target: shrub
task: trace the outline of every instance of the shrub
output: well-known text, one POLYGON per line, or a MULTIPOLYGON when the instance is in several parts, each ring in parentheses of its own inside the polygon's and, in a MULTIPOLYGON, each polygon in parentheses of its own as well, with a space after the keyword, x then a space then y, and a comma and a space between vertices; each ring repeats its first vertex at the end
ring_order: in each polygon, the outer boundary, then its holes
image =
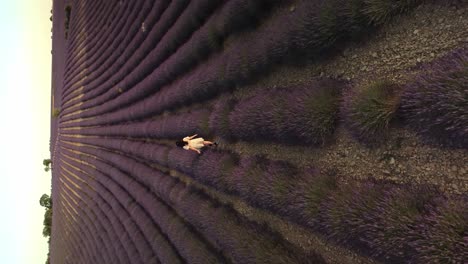
POLYGON ((288 214, 295 217, 298 222, 306 226, 311 227, 316 225, 322 203, 329 195, 337 189, 337 181, 336 176, 319 173, 311 169, 309 169, 302 180, 295 183, 296 187, 290 195, 289 204, 286 208, 288 214))
POLYGON ((389 21, 392 17, 398 14, 404 13, 410 10, 422 2, 424 0, 363 0, 365 4, 363 9, 363 13, 367 16, 369 22, 377 25, 382 24, 389 21))
POLYGON ((348 22, 351 22, 347 9, 348 5, 352 5, 353 1, 343 0, 331 0, 327 1, 323 1, 320 11, 318 15, 318 23, 317 25, 320 30, 320 41, 325 47, 329 46, 333 44, 338 40, 343 38, 348 34, 350 30, 348 22))
POLYGON ((232 137, 229 128, 229 114, 232 110, 235 104, 234 100, 230 98, 223 98, 216 101, 214 106, 209 119, 209 126, 210 130, 218 136, 228 140, 232 137))
POLYGON ((290 95, 292 97, 289 102, 290 109, 287 126, 290 132, 290 136, 300 141, 298 142, 309 144, 324 144, 328 138, 332 135, 335 130, 338 117, 342 88, 345 84, 341 81, 324 79, 324 80, 315 81, 305 87, 296 88, 290 95))
POLYGON ((415 131, 429 141, 440 143, 444 145, 464 148, 468 148, 468 49, 464 48, 456 51, 443 58, 438 60, 433 63, 426 66, 421 75, 417 77, 416 81, 410 83, 406 86, 402 96, 402 112, 408 123, 415 131))
POLYGON ((343 112, 345 124, 353 135, 359 140, 365 143, 375 143, 384 136, 391 122, 393 121, 400 103, 400 95, 399 88, 395 83, 384 80, 374 82, 368 85, 357 87, 346 95, 343 104, 343 112))
POLYGON ((334 80, 317 80, 309 85, 294 87, 276 89, 274 88, 267 92, 262 91, 250 98, 240 101, 229 115, 229 123, 231 135, 235 138, 246 140, 272 140, 282 142, 289 144, 323 144, 326 140, 334 131, 337 120, 342 83, 334 80))
POLYGON ((287 162, 269 160, 262 156, 249 156, 241 159, 240 164, 233 172, 231 180, 242 197, 251 204, 257 206, 274 211, 278 211, 288 206, 289 202, 288 198, 290 194, 297 187, 295 179, 298 173, 297 169, 287 162))
POLYGON ((369 217, 365 223, 366 229, 364 236, 367 243, 372 246, 374 255, 383 257, 387 259, 393 258, 392 262, 399 262, 413 258, 416 253, 415 248, 411 246, 413 241, 419 239, 420 230, 418 226, 427 213, 428 208, 434 203, 434 198, 441 195, 439 191, 434 187, 421 185, 423 186, 399 186, 382 193, 377 204, 377 209, 370 213, 369 217))
POLYGON ((417 233, 422 239, 414 241, 413 245, 417 251, 417 263, 464 263, 468 258, 468 253, 467 249, 468 243, 467 239, 468 233, 468 197, 464 195, 460 197, 452 197, 452 199, 443 199, 441 203, 431 209, 429 214, 418 227, 417 233))
POLYGON ((199 159, 194 162, 193 169, 192 173, 194 178, 203 183, 214 187, 217 189, 228 190, 232 193, 234 188, 226 183, 226 177, 231 174, 232 170, 234 169, 238 162, 238 157, 235 153, 206 150, 205 150, 204 154, 199 157, 199 159))
POLYGON ((354 184, 342 186, 336 191, 330 193, 329 197, 323 201, 320 210, 319 226, 326 235, 328 237, 358 249, 368 249, 366 243, 362 240, 363 236, 368 229, 366 224, 373 211, 377 208, 380 195, 390 187, 390 186, 373 182, 365 182, 358 186, 354 184))
POLYGON ((61 111, 59 108, 53 108, 52 113, 52 117, 54 118, 58 117, 61 111))

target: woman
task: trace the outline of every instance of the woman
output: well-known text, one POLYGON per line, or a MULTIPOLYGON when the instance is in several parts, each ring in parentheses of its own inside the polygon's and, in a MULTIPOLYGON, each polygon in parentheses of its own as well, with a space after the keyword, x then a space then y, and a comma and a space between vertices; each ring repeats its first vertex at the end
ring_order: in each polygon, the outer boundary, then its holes
POLYGON ((176 145, 179 147, 182 147, 187 150, 191 150, 197 152, 199 155, 202 152, 199 150, 205 146, 209 146, 216 145, 218 144, 216 142, 206 141, 202 138, 194 138, 198 135, 196 133, 195 135, 188 137, 184 137, 182 141, 176 141, 176 145))

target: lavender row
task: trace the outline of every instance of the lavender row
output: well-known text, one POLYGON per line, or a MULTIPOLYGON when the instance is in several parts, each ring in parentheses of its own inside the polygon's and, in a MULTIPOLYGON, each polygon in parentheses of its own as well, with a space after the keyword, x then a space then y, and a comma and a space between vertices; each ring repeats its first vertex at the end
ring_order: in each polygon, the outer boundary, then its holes
MULTIPOLYGON (((132 74, 127 75, 119 86, 123 91, 137 83, 148 75, 177 50, 183 43, 187 41, 193 33, 211 14, 217 7, 224 2, 220 0, 212 1, 207 0, 191 1, 189 4, 174 24, 167 32, 155 48, 141 62, 132 72, 132 74)), ((83 100, 95 97, 98 91, 93 91, 85 96, 83 100)), ((114 95, 118 95, 115 90, 110 90, 114 95)), ((99 87, 99 90, 104 90, 104 87, 99 87)))
MULTIPOLYGON (((64 80, 64 91, 68 91, 69 87, 68 83, 78 76, 77 74, 81 71, 80 68, 88 68, 96 59, 101 57, 104 53, 109 52, 109 48, 112 43, 119 43, 121 38, 123 38, 127 32, 129 26, 133 21, 141 8, 144 0, 140 0, 129 8, 125 8, 121 7, 119 11, 115 13, 115 17, 112 21, 117 20, 117 23, 113 23, 113 25, 102 34, 97 35, 96 38, 92 38, 90 43, 87 41, 83 42, 85 50, 85 54, 78 58, 73 65, 67 65, 67 74, 64 80), (118 38, 119 42, 115 42, 118 38)), ((79 52, 75 54, 79 55, 79 52)))
MULTIPOLYGON (((116 28, 120 30, 106 37, 106 41, 96 48, 95 53, 92 44, 86 46, 89 51, 86 55, 86 60, 79 64, 78 67, 83 67, 92 72, 96 70, 95 65, 103 65, 106 60, 112 55, 114 51, 116 51, 120 45, 127 46, 129 42, 141 29, 142 20, 144 19, 151 9, 155 1, 139 1, 132 5, 131 12, 121 19, 123 21, 122 25, 117 24, 116 28)), ((70 78, 65 80, 65 89, 68 89, 70 83, 76 83, 78 75, 72 71, 71 72, 70 78)))
MULTIPOLYGON (((91 100, 82 107, 84 108, 98 105, 119 95, 118 103, 119 107, 123 105, 127 104, 155 91, 156 87, 161 87, 172 81, 178 76, 184 73, 214 52, 220 49, 223 40, 230 35, 248 28, 248 21, 252 21, 253 17, 264 15, 279 3, 273 2, 260 1, 245 3, 245 0, 237 0, 226 3, 218 12, 211 16, 208 20, 191 38, 191 39, 178 49, 176 53, 172 56, 142 82, 136 86, 127 82, 121 84, 125 86, 122 91, 127 90, 132 87, 128 94, 120 95, 116 90, 108 90, 107 95, 91 100)), ((96 114, 111 110, 116 107, 115 100, 106 109, 100 108, 96 114)), ((96 94, 91 93, 84 99, 92 99, 96 94)))
POLYGON ((83 55, 80 53, 87 44, 88 43, 88 39, 92 39, 100 37, 102 38, 104 34, 98 34, 97 29, 101 28, 107 19, 114 17, 119 14, 118 12, 112 13, 118 6, 112 5, 106 5, 103 3, 95 7, 94 6, 90 6, 88 11, 84 10, 87 13, 83 13, 81 17, 82 21, 75 21, 75 23, 82 22, 78 25, 75 26, 80 29, 75 36, 75 34, 71 36, 66 49, 67 53, 69 57, 66 66, 65 71, 64 80, 68 78, 71 72, 70 70, 72 66, 77 65, 79 61, 83 55))
POLYGON ((88 236, 83 242, 84 246, 89 246, 89 253, 93 256, 97 256, 101 255, 106 259, 105 262, 111 261, 116 262, 114 248, 111 248, 111 243, 110 235, 113 230, 104 229, 104 226, 94 210, 89 206, 89 202, 86 201, 86 197, 80 195, 80 190, 74 189, 71 185, 73 184, 68 177, 62 174, 61 181, 62 188, 61 189, 61 194, 64 200, 68 200, 69 205, 72 206, 68 209, 78 212, 76 214, 70 213, 76 219, 80 219, 75 225, 82 229, 78 232, 88 236), (92 209, 90 210, 84 210, 84 208, 92 209))
MULTIPOLYGON (((98 244, 101 242, 94 242, 93 239, 97 234, 92 232, 87 227, 88 224, 92 224, 89 220, 88 223, 75 224, 75 226, 69 225, 69 231, 67 235, 67 241, 70 248, 70 252, 72 252, 71 258, 76 259, 92 260, 91 264, 92 263, 97 263, 105 261, 103 258, 104 254, 97 253, 102 250, 102 244, 98 244), (83 247, 75 247, 75 245, 80 245, 83 247)), ((72 219, 66 219, 67 222, 72 219)), ((109 259, 106 260, 109 261, 109 259)))
MULTIPOLYGON (((62 212, 59 204, 56 204, 54 214, 60 214, 60 218, 56 218, 53 226, 60 226, 61 229, 56 228, 54 232, 56 235, 55 237, 51 237, 51 241, 50 248, 53 249, 52 254, 52 261, 58 255, 57 251, 61 249, 62 255, 64 250, 66 254, 72 256, 75 254, 84 255, 81 247, 72 247, 70 246, 77 243, 70 243, 68 239, 65 243, 65 240, 61 240, 58 242, 57 236, 61 235, 66 236, 64 235, 70 236, 69 231, 70 228, 68 223, 66 214, 62 212), (55 241, 61 245, 60 247, 55 246, 55 241)), ((75 234, 71 233, 72 240, 77 241, 83 241, 81 237, 76 239, 75 234)), ((78 242, 78 245, 82 245, 83 243, 78 242)), ((83 235, 79 231, 78 234, 83 235)), ((63 255, 59 257, 63 257, 63 255)))
MULTIPOLYGON (((97 167, 97 175, 103 178, 108 177, 112 183, 110 176, 121 184, 129 188, 129 192, 135 195, 136 202, 146 209, 154 220, 166 234, 168 239, 172 241, 179 252, 184 259, 196 263, 223 263, 221 256, 216 256, 215 251, 205 240, 201 235, 197 233, 191 225, 187 223, 179 216, 166 204, 149 191, 146 187, 135 181, 116 169, 100 160, 94 159, 90 157, 82 157, 82 159, 97 167), (106 175, 101 171, 106 171, 106 175)), ((175 263, 174 260, 168 259, 162 263, 175 263)))
MULTIPOLYGON (((107 18, 108 13, 105 13, 106 9, 105 10, 106 4, 102 1, 96 1, 93 3, 88 4, 80 3, 82 4, 70 5, 72 10, 70 25, 69 39, 67 47, 68 54, 72 51, 72 48, 76 48, 79 43, 78 37, 82 34, 85 28, 84 25, 87 23, 94 23, 100 19, 107 18), (100 12, 101 16, 97 16, 100 12)), ((88 30, 93 30, 93 27, 88 30)))
POLYGON ((355 248, 386 262, 409 260, 417 262, 429 261, 441 261, 452 259, 462 260, 465 256, 462 249, 465 244, 463 234, 455 233, 466 225, 464 218, 468 209, 467 197, 446 197, 433 187, 399 186, 383 182, 351 183, 349 188, 339 189, 335 178, 312 171, 302 174, 290 164, 279 161, 271 161, 261 157, 238 157, 229 153, 207 151, 200 158, 195 154, 175 149, 168 153, 169 167, 183 171, 198 181, 227 193, 236 194, 253 206, 263 208, 324 234, 330 238, 347 246, 351 245, 355 248), (412 212, 412 215, 402 218, 405 212, 412 212), (448 221, 445 215, 450 215, 454 218, 448 221), (447 235, 441 235, 440 229, 444 230, 447 235), (426 233, 422 238, 416 234, 426 233), (379 207, 373 204, 377 199, 379 207), (388 192, 388 196, 381 195, 388 192), (441 203, 434 202, 441 199, 441 203))
MULTIPOLYGON (((151 213, 153 218, 161 225, 165 227, 169 238, 175 243, 186 261, 189 260, 194 263, 224 263, 221 258, 214 255, 215 250, 207 251, 211 247, 203 243, 202 237, 196 233, 192 227, 186 223, 178 216, 162 201, 154 197, 146 188, 117 169, 99 160, 85 156, 82 159, 93 164, 100 170, 105 171, 121 185, 128 186, 131 193, 138 194, 135 198, 139 204, 146 207, 151 213)), ((108 176, 99 171, 94 171, 95 175, 101 178, 108 178, 108 176)), ((176 263, 174 258, 165 258, 164 263, 176 263)))
MULTIPOLYGON (((128 124, 86 128, 80 128, 80 134, 85 135, 112 136, 147 137, 156 138, 180 138, 192 133, 209 134, 213 132, 217 135, 229 139, 233 139, 269 141, 275 141, 290 144, 298 143, 303 144, 322 144, 332 135, 338 118, 338 113, 341 90, 345 84, 339 81, 323 79, 314 81, 307 85, 298 87, 289 87, 285 89, 269 89, 268 93, 261 91, 251 97, 238 102, 232 102, 232 99, 219 99, 210 115, 208 110, 198 110, 183 114, 166 116, 159 119, 128 124), (210 121, 208 126, 208 116, 210 121)), ((63 130, 62 134, 72 134, 77 132, 73 130, 63 130)), ((78 126, 82 123, 71 123, 70 125, 78 126)))
MULTIPOLYGON (((154 120, 118 125, 99 127, 83 128, 79 130, 79 134, 86 135, 113 136, 136 137, 167 138, 178 138, 185 137, 189 133, 194 133, 205 134, 209 133, 208 122, 210 114, 208 110, 202 109, 174 116, 167 116, 154 120)), ((64 135, 71 134, 75 134, 77 130, 73 129, 67 129, 60 132, 64 135)), ((74 127, 80 124, 73 123, 74 127)))
POLYGON ((104 5, 105 7, 105 2, 101 1, 95 1, 92 3, 87 3, 83 2, 77 3, 69 3, 72 9, 72 14, 70 26, 69 37, 70 35, 69 47, 74 44, 76 35, 81 33, 83 29, 82 25, 86 22, 89 22, 88 18, 95 18, 97 13, 98 12, 102 12, 104 5))
MULTIPOLYGON (((89 4, 85 5, 81 19, 76 27, 77 29, 75 33, 71 38, 69 44, 66 51, 70 54, 75 54, 75 60, 78 60, 80 58, 76 53, 88 42, 87 39, 96 41, 99 39, 104 37, 102 33, 102 29, 107 26, 111 21, 115 21, 119 14, 120 16, 124 10, 128 6, 125 4, 114 5, 107 3, 103 3, 99 4, 98 3, 94 4, 89 4)), ((72 65, 68 65, 68 69, 72 65)))
MULTIPOLYGON (((100 125, 129 121, 136 116, 129 117, 128 113, 137 113, 136 118, 142 118, 184 105, 209 99, 225 91, 230 90, 251 80, 258 77, 263 72, 276 63, 305 51, 317 53, 330 44, 323 40, 323 33, 319 18, 322 10, 321 1, 301 1, 296 3, 294 12, 289 11, 289 8, 285 8, 274 17, 265 22, 255 31, 243 34, 232 40, 229 45, 222 54, 218 54, 192 71, 184 77, 162 88, 159 92, 146 97, 138 103, 112 112, 103 114, 97 118, 85 121, 87 125, 100 125)), ((341 28, 348 31, 353 29, 352 25, 355 21, 346 21, 350 23, 336 24, 341 28)), ((345 3, 338 8, 348 8, 349 4, 345 3)))
MULTIPOLYGON (((89 252, 82 248, 85 247, 84 243, 72 243, 68 242, 69 240, 79 241, 83 235, 81 232, 77 232, 81 237, 77 239, 75 232, 69 233, 68 230, 64 231, 60 229, 60 233, 65 234, 66 232, 67 236, 67 242, 60 242, 60 246, 56 246, 51 243, 51 249, 53 249, 51 259, 52 263, 69 263, 64 260, 70 258, 77 260, 81 260, 83 259, 89 263, 92 263, 91 258, 87 252, 89 252), (60 250, 60 254, 56 252, 60 250)), ((62 217, 65 218, 65 214, 63 214, 62 217)))
POLYGON ((438 143, 447 146, 468 149, 468 143, 468 47, 465 46, 425 66, 415 81, 408 84, 404 87, 401 103, 401 108, 402 114, 411 128, 421 135, 427 141, 433 143, 438 143))
MULTIPOLYGON (((171 2, 165 10, 158 22, 151 30, 145 40, 137 50, 136 48, 136 53, 128 54, 127 60, 119 60, 117 65, 111 68, 112 71, 101 76, 96 76, 96 81, 92 83, 88 81, 84 81, 85 92, 90 92, 103 85, 112 86, 114 85, 130 72, 148 55, 150 51, 154 49, 167 31, 177 20, 177 19, 185 9, 189 1, 185 1, 171 2), (129 66, 122 68, 122 62, 129 66), (118 77, 109 78, 116 74, 118 77), (103 81, 107 81, 104 84, 103 81)), ((64 103, 70 98, 64 97, 64 103)), ((71 91, 77 87, 75 86, 71 86, 71 91)), ((65 94, 66 97, 69 94, 65 94)))
MULTIPOLYGON (((92 219, 87 212, 83 212, 80 214, 74 214, 74 219, 78 219, 82 221, 75 224, 76 228, 70 230, 70 233, 81 234, 79 235, 82 239, 82 241, 86 251, 85 254, 89 255, 90 258, 94 257, 99 258, 98 260, 104 263, 109 260, 108 256, 108 252, 101 247, 104 245, 102 240, 97 242, 97 234, 94 232, 87 232, 83 230, 90 228, 95 224, 96 219, 92 219), (97 254, 99 250, 103 250, 101 254, 97 254)), ((70 198, 68 193, 62 190, 61 191, 63 201, 67 201, 69 203, 70 198)), ((73 213, 69 212, 70 208, 67 209, 67 206, 64 206, 64 212, 68 212, 69 220, 73 219, 72 217, 73 213)), ((82 212, 81 211, 81 210, 77 205, 75 210, 82 212)))
POLYGON ((90 185, 94 182, 87 175, 80 175, 82 179, 87 179, 87 184, 78 184, 81 188, 81 190, 85 190, 84 196, 88 201, 89 206, 82 208, 90 208, 97 207, 99 220, 103 221, 103 226, 106 228, 100 230, 106 230, 112 236, 111 241, 112 245, 120 246, 115 250, 114 254, 117 254, 122 263, 130 263, 124 259, 139 259, 140 259, 137 247, 134 238, 129 236, 130 232, 135 232, 135 228, 131 228, 135 225, 133 222, 124 222, 122 217, 125 216, 129 217, 128 213, 123 211, 121 205, 111 201, 116 199, 114 198, 109 199, 108 196, 104 196, 96 192, 104 192, 101 190, 91 189, 86 185, 90 185))
MULTIPOLYGON (((79 25, 82 23, 85 12, 86 14, 85 7, 90 8, 93 6, 91 5, 84 5, 85 2, 77 3, 73 2, 68 2, 67 5, 71 7, 70 21, 69 24, 68 37, 69 35, 71 39, 75 35, 80 28, 79 25)), ((93 2, 97 5, 103 3, 100 1, 93 2)), ((53 20, 55 20, 55 15, 57 14, 52 14, 53 16, 53 20)))
MULTIPOLYGON (((88 179, 88 182, 94 183, 93 184, 95 191, 90 198, 96 200, 104 200, 107 205, 113 212, 114 218, 110 221, 120 222, 125 229, 118 232, 120 234, 127 233, 134 243, 143 263, 151 263, 154 261, 159 261, 157 253, 162 252, 171 252, 171 247, 166 246, 168 242, 163 239, 156 239, 162 237, 159 233, 152 222, 138 204, 134 203, 133 199, 123 192, 117 192, 122 195, 115 195, 108 190, 108 186, 103 185, 95 181, 88 179), (165 250, 159 251, 159 246, 165 250)), ((73 172, 80 177, 86 177, 86 175, 79 171, 73 172)), ((91 175, 95 176, 95 172, 91 171, 91 175)))
POLYGON ((365 85, 359 86, 355 86, 346 93, 343 97, 343 101, 341 111, 344 123, 351 135, 359 141, 370 146, 375 145, 386 139, 392 123, 396 122, 398 115, 398 109, 400 105, 401 87, 395 83, 387 80, 376 80, 365 85))
MULTIPOLYGON (((96 191, 91 189, 87 185, 76 181, 70 184, 75 184, 81 188, 75 188, 74 191, 80 193, 81 191, 81 196, 86 204, 75 208, 75 210, 83 210, 85 207, 93 210, 94 219, 91 219, 93 223, 98 224, 103 223, 96 230, 91 232, 97 234, 97 230, 105 231, 109 236, 111 243, 114 247, 115 252, 111 255, 117 255, 121 263, 129 263, 128 258, 131 253, 136 251, 132 242, 127 239, 124 243, 120 243, 119 237, 124 238, 128 237, 128 235, 124 234, 120 223, 118 221, 118 225, 111 224, 112 220, 115 219, 114 215, 110 213, 109 206, 102 202, 102 198, 93 199, 91 196, 96 191)), ((61 179, 66 179, 70 182, 71 177, 67 177, 63 173, 61 179)), ((71 175, 69 169, 64 169, 67 175, 71 175)), ((89 177, 81 176, 82 181, 89 177)))
MULTIPOLYGON (((128 192, 134 194, 136 203, 143 207, 160 226, 169 234, 168 238, 175 243, 186 260, 190 259, 193 261, 197 260, 197 263, 220 263, 217 259, 213 257, 211 253, 206 250, 206 246, 196 236, 186 224, 164 204, 156 198, 143 186, 117 170, 99 160, 85 156, 80 158, 96 166, 96 170, 93 170, 93 174, 103 179, 107 178, 106 183, 110 186, 115 185, 114 180, 118 181, 120 185, 127 186, 128 192), (106 171, 107 176, 100 171, 106 171), (111 179, 108 175, 112 175, 111 179)), ((160 251, 167 254, 164 263, 177 263, 181 261, 170 255, 169 251, 160 251)), ((77 154, 70 154, 77 156, 77 154)))
MULTIPOLYGON (((143 43, 133 43, 134 47, 132 46, 130 52, 126 52, 113 66, 107 69, 99 75, 95 75, 96 71, 90 73, 92 78, 86 79, 81 83, 75 84, 70 88, 68 92, 64 94, 63 104, 73 98, 73 94, 80 85, 84 85, 83 88, 86 88, 87 92, 91 91, 96 87, 102 84, 104 80, 108 79, 120 70, 122 73, 121 67, 122 63, 129 61, 132 63, 138 62, 144 58, 148 53, 159 41, 162 36, 177 18, 186 6, 178 2, 172 2, 172 5, 166 6, 169 4, 164 1, 160 1, 160 6, 163 10, 160 18, 158 18, 158 22, 152 27, 150 32, 144 35, 145 38, 143 43), (142 52, 137 52, 135 56, 131 57, 136 50, 142 52)), ((114 79, 107 80, 112 85, 116 84, 115 83, 114 79)), ((132 68, 128 68, 123 74, 126 75, 132 68)))
MULTIPOLYGON (((158 21, 168 5, 168 1, 156 1, 150 11, 145 17, 141 17, 141 21, 135 24, 137 32, 134 30, 133 35, 127 34, 124 41, 120 43, 116 49, 107 49, 113 51, 111 56, 103 63, 94 63, 87 69, 88 75, 88 80, 95 81, 96 78, 103 78, 103 75, 109 74, 111 67, 114 69, 118 69, 120 65, 128 59, 148 36, 146 32, 147 28, 152 29, 158 21)), ((143 10, 147 10, 144 7, 143 10)))
POLYGON ((100 149, 85 147, 78 147, 79 151, 101 157, 105 156, 110 165, 124 172, 132 174, 169 204, 182 216, 209 239, 218 248, 222 249, 224 253, 233 263, 324 263, 323 259, 316 254, 308 255, 294 247, 278 235, 265 228, 247 220, 238 214, 231 208, 221 204, 217 204, 204 194, 188 187, 183 183, 168 175, 160 172, 132 159, 100 149), (272 241, 278 241, 274 245, 272 241))
MULTIPOLYGON (((184 99, 188 101, 189 97, 187 93, 191 93, 190 90, 199 86, 199 83, 204 83, 204 86, 209 86, 198 88, 205 90, 210 87, 213 89, 216 87, 223 87, 226 78, 218 78, 223 76, 225 67, 221 64, 227 62, 228 58, 227 54, 231 53, 239 53, 239 51, 234 49, 240 45, 232 45, 228 51, 216 57, 215 58, 215 62, 211 62, 211 68, 219 70, 210 73, 207 68, 210 64, 203 64, 187 78, 180 80, 168 88, 155 95, 143 100, 143 102, 126 109, 123 109, 110 114, 105 115, 101 118, 116 122, 130 119, 125 112, 134 112, 138 111, 138 115, 142 115, 146 113, 152 113, 161 111, 166 108, 177 103, 179 96, 182 104, 184 99), (205 77, 205 80, 196 81, 196 77, 205 77), (153 107, 142 107, 140 106, 149 105, 153 107), (179 90, 185 92, 176 92, 179 90), (210 82, 208 79, 214 80, 210 82)), ((269 33, 270 29, 265 27, 268 25, 272 28, 283 28, 271 22, 259 30, 265 34, 269 33)), ((277 19, 271 19, 278 24, 283 24, 282 19, 286 20, 290 18, 285 13, 280 13, 284 16, 277 19)), ((207 93, 198 93, 197 98, 201 99, 205 97, 207 93)), ((235 43, 240 44, 239 41, 247 42, 242 38, 235 43)), ((90 125, 99 123, 97 122, 88 122, 90 125)), ((267 51, 273 50, 275 49, 261 49, 267 51)), ((284 43, 282 42, 274 41, 274 43, 284 43)), ((252 37, 248 39, 259 39, 252 37)), ((230 79, 235 79, 232 75, 230 79)), ((242 49, 245 50, 253 50, 251 49, 242 49)))
POLYGON ((66 83, 70 82, 70 78, 76 78, 78 74, 86 70, 86 62, 90 57, 90 47, 96 46, 96 42, 108 40, 109 36, 108 36, 111 32, 103 29, 109 21, 116 20, 118 15, 125 15, 120 13, 127 9, 116 5, 114 6, 107 6, 105 10, 95 18, 91 17, 87 19, 92 20, 83 25, 83 31, 75 37, 72 41, 76 41, 67 47, 69 59, 68 59, 66 67, 66 73, 64 77, 64 91, 68 89, 66 83), (98 29, 100 31, 93 32, 98 29))
POLYGON ((323 144, 333 134, 338 118, 338 113, 341 91, 345 84, 339 81, 331 80, 319 80, 306 85, 284 89, 268 89, 268 94, 262 91, 247 99, 243 100, 232 106, 222 100, 218 102, 210 117, 210 128, 225 137, 250 141, 274 141, 289 144, 323 144))
MULTIPOLYGON (((118 80, 122 82, 119 87, 123 92, 137 83, 148 75, 176 51, 178 47, 188 40, 193 33, 211 14, 217 7, 224 2, 220 0, 212 1, 205 0, 191 1, 190 3, 174 24, 163 37, 156 47, 151 50, 151 53, 144 58, 135 69, 132 69, 132 74, 126 76, 124 80, 118 80)), ((106 87, 102 86, 97 90, 86 94, 83 100, 95 97, 100 91, 105 91, 106 87)), ((114 95, 118 95, 115 90, 110 90, 114 95)))
POLYGON ((132 234, 126 232, 130 232, 122 228, 125 228, 131 232, 134 232, 135 230, 134 224, 125 223, 120 221, 120 216, 117 210, 113 209, 111 204, 107 204, 100 196, 96 197, 89 198, 90 203, 97 208, 96 211, 100 216, 101 222, 104 218, 107 223, 106 227, 115 226, 117 222, 119 229, 115 229, 119 240, 112 241, 115 243, 120 243, 125 246, 128 256, 129 260, 137 260, 136 263, 142 263, 143 259, 141 255, 142 254, 137 251, 142 250, 137 248, 138 243, 137 243, 132 239, 128 236, 132 234), (116 211, 116 213, 113 212, 116 211))
POLYGON ((99 25, 109 18, 109 11, 114 10, 107 7, 115 8, 119 7, 117 5, 111 6, 110 3, 102 1, 96 1, 92 3, 87 3, 81 2, 74 5, 71 5, 74 16, 72 20, 70 34, 70 39, 67 51, 70 53, 80 45, 80 41, 79 37, 87 30, 87 32, 92 32, 92 35, 96 35, 97 29, 93 27, 95 27, 99 25))
MULTIPOLYGON (((271 161, 260 157, 240 157, 228 152, 207 151, 201 156, 179 149, 171 149, 167 155, 167 160, 151 160, 161 164, 167 164, 170 168, 179 170, 189 175, 198 181, 224 192, 238 195, 253 206, 264 208, 298 223, 321 232, 338 241, 354 245, 356 249, 364 247, 369 255, 379 258, 414 260, 431 259, 443 259, 446 254, 462 259, 463 254, 457 249, 463 245, 463 236, 436 236, 437 229, 432 228, 434 219, 438 219, 437 225, 442 226, 448 233, 452 234, 463 225, 464 221, 455 219, 462 217, 467 208, 466 197, 462 196, 457 206, 447 207, 443 203, 452 204, 457 198, 446 197, 433 187, 400 186, 383 182, 353 183, 349 189, 339 189, 335 178, 312 171, 302 174, 292 166, 284 162, 271 161), (377 194, 388 192, 390 197, 382 197, 380 204, 389 210, 407 200, 407 209, 415 211, 412 222, 408 223, 399 218, 401 214, 388 215, 384 218, 368 218, 365 222, 361 216, 355 216, 358 210, 365 211, 368 205, 366 201, 372 202, 372 194, 375 189, 377 194), (425 230, 431 230, 426 237, 416 237, 404 231, 381 237, 379 232, 370 231, 372 226, 378 226, 384 229, 392 229, 392 223, 402 228, 409 228, 416 223, 424 223, 414 229, 416 233, 425 230), (347 211, 332 201, 343 198, 342 202, 348 201, 350 197, 358 197, 353 210, 347 211), (356 228, 353 221, 333 223, 333 215, 339 211, 341 219, 355 219, 360 229, 348 236, 347 234, 356 228), (453 240, 453 247, 443 252, 443 248, 438 246, 453 240), (443 214, 454 214, 455 221, 444 222, 443 214), (413 205, 409 197, 413 196, 424 205, 413 205), (408 250, 402 253, 391 243, 397 243, 408 250), (431 255, 429 248, 437 248, 439 255, 431 255), (412 242, 416 240, 425 248, 419 247, 412 242), (436 200, 445 201, 441 204, 431 202, 436 200), (354 240, 365 240, 365 243, 358 243, 354 240), (384 219, 394 219, 386 223, 384 219), (432 216, 428 218, 428 211, 432 216)), ((158 145, 144 143, 121 140, 119 151, 127 152, 144 159, 154 158, 146 149, 157 149, 158 145)), ((112 149, 117 145, 116 140, 92 139, 80 138, 82 142, 112 149)), ((372 207, 372 216, 382 215, 378 207, 372 207)))

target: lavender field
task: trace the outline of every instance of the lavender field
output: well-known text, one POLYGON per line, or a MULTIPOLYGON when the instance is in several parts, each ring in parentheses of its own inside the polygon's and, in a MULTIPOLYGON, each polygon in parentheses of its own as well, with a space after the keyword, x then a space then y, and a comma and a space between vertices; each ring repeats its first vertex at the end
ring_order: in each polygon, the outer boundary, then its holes
POLYGON ((146 263, 423 263, 465 263, 468 259, 468 125, 468 6, 464 1, 384 0, 133 0, 53 0, 53 49, 51 127, 52 190, 53 210, 49 263, 146 263), (205 147, 200 154, 177 147, 175 141, 194 134, 219 143, 216 147, 205 147), (422 40, 405 44, 410 35, 422 40), (441 47, 429 43, 436 35, 441 47), (428 21, 449 26, 441 29, 428 21))

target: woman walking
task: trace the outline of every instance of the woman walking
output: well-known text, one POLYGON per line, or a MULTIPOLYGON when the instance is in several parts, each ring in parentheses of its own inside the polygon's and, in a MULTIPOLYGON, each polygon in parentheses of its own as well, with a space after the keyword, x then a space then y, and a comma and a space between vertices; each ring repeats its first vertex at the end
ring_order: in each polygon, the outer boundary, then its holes
POLYGON ((198 135, 196 134, 192 136, 184 137, 182 141, 176 141, 176 145, 183 148, 187 150, 191 150, 197 152, 198 154, 202 154, 201 153, 200 149, 206 146, 218 145, 217 144, 216 142, 206 141, 202 138, 201 137, 197 138, 194 138, 198 135))

